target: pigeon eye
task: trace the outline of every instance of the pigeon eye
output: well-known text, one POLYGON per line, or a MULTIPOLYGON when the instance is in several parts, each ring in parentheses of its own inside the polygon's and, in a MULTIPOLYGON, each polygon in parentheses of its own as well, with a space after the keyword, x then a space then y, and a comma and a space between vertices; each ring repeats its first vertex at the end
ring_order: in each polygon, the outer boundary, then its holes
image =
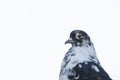
POLYGON ((76 39, 80 39, 81 37, 81 35, 80 34, 76 34, 76 39))

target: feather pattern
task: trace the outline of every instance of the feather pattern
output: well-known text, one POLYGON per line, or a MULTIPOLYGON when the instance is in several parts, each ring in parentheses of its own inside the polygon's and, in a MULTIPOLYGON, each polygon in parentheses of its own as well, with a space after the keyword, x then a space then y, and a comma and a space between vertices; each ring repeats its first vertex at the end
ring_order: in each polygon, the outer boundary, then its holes
POLYGON ((94 46, 89 37, 86 33, 80 30, 77 30, 73 31, 70 35, 70 40, 67 41, 67 44, 69 41, 72 45, 72 46, 65 55, 65 56, 62 62, 60 74, 59 80, 111 80, 111 78, 109 76, 104 70, 101 66, 98 59, 96 55, 96 52, 94 46), (80 36, 77 36, 77 39, 76 36, 77 35, 79 35, 80 33, 80 36), (82 38, 79 38, 80 37, 82 38))

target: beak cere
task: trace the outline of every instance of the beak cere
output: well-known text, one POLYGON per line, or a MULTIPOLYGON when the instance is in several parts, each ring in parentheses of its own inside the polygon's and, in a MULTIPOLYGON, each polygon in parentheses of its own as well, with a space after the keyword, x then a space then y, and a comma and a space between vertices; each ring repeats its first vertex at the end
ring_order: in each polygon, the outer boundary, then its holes
POLYGON ((72 38, 70 38, 64 43, 66 44, 70 43, 73 44, 73 42, 72 38))

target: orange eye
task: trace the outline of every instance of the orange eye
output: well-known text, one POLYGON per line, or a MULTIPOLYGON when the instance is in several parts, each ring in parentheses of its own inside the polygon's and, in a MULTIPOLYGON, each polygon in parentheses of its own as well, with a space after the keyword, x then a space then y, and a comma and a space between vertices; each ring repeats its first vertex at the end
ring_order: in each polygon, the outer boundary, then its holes
POLYGON ((82 35, 80 34, 76 34, 76 39, 80 39, 82 35))

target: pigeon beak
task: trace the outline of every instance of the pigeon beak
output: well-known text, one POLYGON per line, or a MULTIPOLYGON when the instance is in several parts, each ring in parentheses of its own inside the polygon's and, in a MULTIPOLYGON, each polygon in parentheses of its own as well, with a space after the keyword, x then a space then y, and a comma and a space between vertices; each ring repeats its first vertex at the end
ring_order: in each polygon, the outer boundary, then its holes
POLYGON ((70 38, 64 43, 66 44, 70 43, 73 44, 73 42, 72 38, 70 38))

